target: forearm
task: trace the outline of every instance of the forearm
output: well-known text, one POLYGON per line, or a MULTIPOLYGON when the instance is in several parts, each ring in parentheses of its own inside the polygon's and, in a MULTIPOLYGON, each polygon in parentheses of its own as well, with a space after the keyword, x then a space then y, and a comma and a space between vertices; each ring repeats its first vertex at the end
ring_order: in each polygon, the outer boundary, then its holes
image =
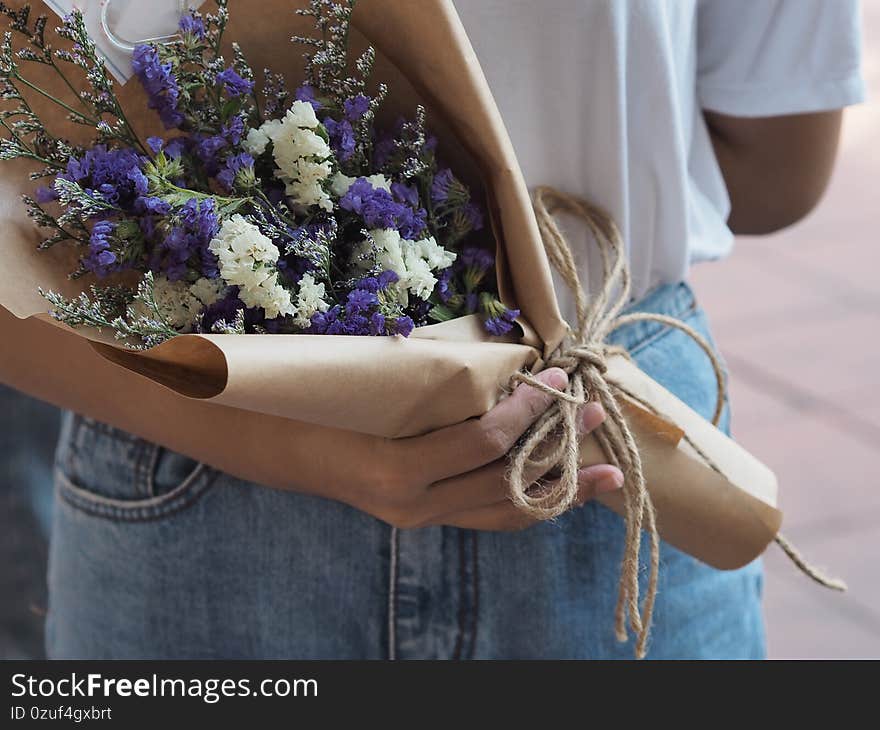
POLYGON ((731 200, 731 212, 728 223, 735 234, 758 235, 773 232, 797 222, 813 209, 826 189, 836 154, 842 115, 839 110, 812 114, 759 118, 737 118, 710 112, 704 115, 731 200))
POLYGON ((0 356, 0 381, 25 392, 103 422, 109 423, 245 480, 277 488, 302 492, 352 503, 358 498, 355 491, 381 460, 385 439, 325 428, 219 406, 182 396, 95 355, 84 338, 53 325, 32 319, 22 321, 0 307, 0 337, 5 344, 0 356))

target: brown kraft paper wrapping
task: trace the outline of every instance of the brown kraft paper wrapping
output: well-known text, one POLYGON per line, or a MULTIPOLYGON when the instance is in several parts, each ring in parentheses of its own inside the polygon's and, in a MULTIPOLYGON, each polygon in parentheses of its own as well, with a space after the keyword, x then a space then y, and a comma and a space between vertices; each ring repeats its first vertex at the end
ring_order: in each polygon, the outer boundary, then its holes
MULTIPOLYGON (((69 330, 45 316, 47 305, 36 287, 73 293, 84 283, 67 281, 66 251, 37 252, 38 237, 18 196, 33 189, 25 165, 0 164, 0 218, 4 263, 0 273, 0 380, 35 396, 127 430, 238 476, 277 488, 296 488, 295 477, 280 478, 259 456, 283 453, 283 438, 308 431, 319 461, 332 451, 334 458, 354 459, 378 439, 413 435, 482 414, 497 401, 515 370, 535 366, 560 343, 565 333, 529 196, 503 123, 469 42, 450 0, 360 0, 354 22, 381 54, 375 75, 391 85, 394 106, 410 110, 415 98, 423 100, 446 148, 483 181, 497 246, 500 288, 506 302, 522 310, 522 337, 509 341, 488 340, 472 317, 418 329, 410 339, 295 335, 184 335, 143 354, 125 350, 97 332, 69 330)), ((625 359, 613 361, 612 377, 662 417, 621 396, 641 452, 663 539, 716 567, 730 570, 757 558, 779 529, 775 478, 768 469, 625 359)), ((245 12, 243 0, 232 0, 229 36, 240 42, 255 68, 288 69, 288 79, 295 82, 301 51, 288 43, 289 36, 304 30, 289 0, 263 2, 259 13, 245 12)), ((132 115, 139 132, 156 131, 134 80, 119 91, 127 110, 145 110, 132 115)), ((583 444, 584 461, 603 461, 593 439, 583 444)), ((622 506, 610 497, 602 501, 620 513, 622 506)))

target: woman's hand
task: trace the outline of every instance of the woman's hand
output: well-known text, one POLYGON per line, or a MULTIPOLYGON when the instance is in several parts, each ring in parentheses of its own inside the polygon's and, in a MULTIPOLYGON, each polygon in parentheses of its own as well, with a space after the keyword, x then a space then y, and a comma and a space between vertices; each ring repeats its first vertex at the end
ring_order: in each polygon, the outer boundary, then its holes
MULTIPOLYGON (((365 464, 362 479, 349 487, 348 503, 384 521, 401 528, 442 525, 484 530, 519 530, 536 522, 514 506, 508 498, 506 455, 520 437, 551 403, 550 396, 521 383, 510 396, 480 418, 470 420, 417 437, 385 441, 370 464, 365 464)), ((581 505, 596 494, 620 489, 624 481, 620 470, 611 465, 595 465, 580 469, 578 504, 581 505)), ((585 435, 601 424, 606 415, 598 404, 587 404, 581 411, 580 428, 585 435)), ((538 376, 543 382, 561 390, 567 385, 567 376, 561 369, 549 369, 538 376)), ((528 477, 536 483, 545 474, 534 470, 528 477)))

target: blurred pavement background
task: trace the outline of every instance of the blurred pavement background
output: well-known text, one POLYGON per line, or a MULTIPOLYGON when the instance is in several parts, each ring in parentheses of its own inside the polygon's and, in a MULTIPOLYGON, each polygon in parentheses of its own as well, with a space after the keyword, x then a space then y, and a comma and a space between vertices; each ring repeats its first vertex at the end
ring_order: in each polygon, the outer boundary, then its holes
POLYGON ((774 545, 767 556, 766 609, 770 655, 775 658, 880 657, 880 338, 880 195, 880 1, 864 1, 865 69, 869 101, 846 112, 840 158, 828 194, 816 212, 801 224, 772 237, 740 239, 730 260, 696 267, 692 277, 730 370, 734 436, 777 472, 780 482, 785 534, 815 563, 847 581, 851 591, 841 595, 816 586, 794 569, 774 545))

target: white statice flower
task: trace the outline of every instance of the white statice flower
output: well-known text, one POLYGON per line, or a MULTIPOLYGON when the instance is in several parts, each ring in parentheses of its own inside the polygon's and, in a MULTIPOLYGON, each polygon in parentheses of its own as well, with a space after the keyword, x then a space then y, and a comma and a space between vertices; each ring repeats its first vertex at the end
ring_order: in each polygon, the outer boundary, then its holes
POLYGON ((190 294, 201 302, 203 306, 207 307, 219 300, 225 291, 226 287, 222 279, 210 279, 202 277, 190 286, 190 294))
POLYGON ((281 176, 285 183, 285 193, 298 204, 307 207, 316 206, 328 212, 333 212, 333 203, 326 191, 323 184, 332 171, 332 166, 329 161, 317 162, 305 159, 298 159, 293 166, 294 176, 281 176))
POLYGON ((202 309, 203 305, 190 291, 189 285, 184 281, 171 281, 164 276, 158 276, 154 278, 153 291, 153 297, 159 313, 166 323, 171 327, 180 332, 191 332, 195 321, 202 309))
POLYGON ((330 305, 323 299, 326 295, 325 286, 323 282, 317 282, 312 274, 306 273, 301 278, 295 304, 296 312, 294 321, 297 326, 307 328, 311 323, 311 317, 318 312, 326 312, 330 305))
POLYGON ((331 191, 336 197, 340 198, 344 196, 357 178, 351 177, 339 172, 331 179, 331 191))
POLYGON ((316 128, 319 123, 312 104, 306 101, 299 100, 295 100, 285 115, 284 122, 297 127, 312 129, 316 128))
POLYGON ((448 250, 436 242, 436 239, 432 236, 416 242, 413 245, 419 256, 425 260, 432 271, 441 270, 447 268, 453 264, 457 257, 456 253, 448 250))
POLYGON ((266 277, 260 279, 258 284, 253 284, 249 286, 242 286, 239 292, 239 297, 248 308, 262 307, 268 320, 283 315, 295 315, 295 310, 291 300, 290 292, 277 282, 278 272, 265 269, 264 272, 269 272, 266 277))
POLYGON ((367 254, 371 251, 376 251, 376 262, 384 270, 394 271, 401 279, 405 276, 407 271, 403 253, 402 239, 398 231, 394 229, 377 229, 370 231, 371 240, 363 241, 358 251, 360 263, 364 268, 371 268, 372 262, 367 254))
POLYGON ((266 121, 260 128, 249 131, 244 143, 245 149, 254 156, 262 154, 271 141, 273 158, 276 166, 276 175, 286 184, 286 193, 296 205, 306 207, 317 206, 329 212, 333 209, 332 201, 324 188, 325 182, 332 174, 332 151, 326 139, 315 131, 320 124, 310 103, 297 100, 286 113, 283 119, 266 121))
POLYGON ((280 120, 272 120, 266 122, 258 128, 253 128, 249 129, 242 143, 243 149, 255 158, 257 158, 264 153, 270 141, 269 130, 269 125, 273 123, 280 127, 280 120))
POLYGON ((209 248, 218 258, 221 276, 227 284, 240 287, 239 298, 249 307, 261 307, 265 309, 267 318, 274 318, 280 315, 294 314, 294 308, 288 291, 278 283, 275 265, 280 255, 278 248, 253 224, 237 213, 224 221, 217 235, 209 244, 209 248))
POLYGON ((377 229, 370 231, 371 239, 363 242, 355 248, 354 263, 363 269, 371 269, 375 263, 383 270, 390 270, 396 273, 399 280, 392 287, 402 304, 408 305, 410 294, 422 299, 428 299, 436 287, 437 279, 434 273, 452 265, 456 258, 456 254, 441 247, 433 237, 415 241, 403 239, 396 229, 377 229))
POLYGON ((273 158, 276 166, 276 176, 285 183, 287 196, 291 198, 294 204, 307 208, 317 206, 329 212, 333 210, 332 201, 325 189, 325 182, 332 174, 332 151, 326 139, 315 130, 320 126, 311 103, 295 100, 282 119, 267 120, 258 128, 249 130, 243 143, 244 150, 255 157, 263 154, 271 141, 273 158))
POLYGON ((421 256, 417 245, 410 241, 404 241, 404 257, 406 265, 406 272, 401 278, 397 285, 407 289, 418 298, 427 299, 431 296, 437 282, 427 261, 421 256))
POLYGON ((391 191, 391 182, 383 174, 376 174, 366 177, 366 179, 374 189, 383 189, 390 193, 391 191))
POLYGON ((332 151, 325 140, 313 131, 296 127, 288 127, 284 122, 280 131, 273 139, 273 155, 275 163, 282 177, 295 179, 298 173, 297 166, 301 161, 323 161, 329 159, 332 155, 332 151))

